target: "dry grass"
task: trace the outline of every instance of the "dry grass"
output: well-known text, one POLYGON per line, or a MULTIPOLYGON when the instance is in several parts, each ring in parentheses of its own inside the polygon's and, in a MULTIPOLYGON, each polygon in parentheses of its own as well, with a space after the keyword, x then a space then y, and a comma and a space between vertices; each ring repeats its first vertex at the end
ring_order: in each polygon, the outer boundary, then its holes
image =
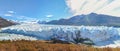
POLYGON ((68 44, 58 44, 46 43, 46 41, 27 41, 23 40, 21 41, 12 41, 14 42, 8 41, 1 41, 0 44, 0 51, 120 51, 120 48, 95 48, 91 46, 82 45, 68 44))

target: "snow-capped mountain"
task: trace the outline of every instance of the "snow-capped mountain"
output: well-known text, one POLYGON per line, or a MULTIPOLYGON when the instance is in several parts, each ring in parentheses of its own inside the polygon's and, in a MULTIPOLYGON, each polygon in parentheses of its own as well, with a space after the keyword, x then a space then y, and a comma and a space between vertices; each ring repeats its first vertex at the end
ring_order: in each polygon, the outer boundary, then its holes
POLYGON ((107 46, 113 44, 119 46, 120 46, 120 28, 111 27, 103 26, 71 26, 55 25, 43 25, 35 23, 26 23, 28 24, 23 24, 11 26, 10 27, 2 28, 1 31, 3 33, 10 33, 10 34, 12 33, 20 35, 35 37, 40 40, 50 40, 52 36, 53 37, 56 37, 57 35, 58 39, 65 41, 73 41, 73 38, 77 37, 76 33, 75 35, 76 31, 80 31, 80 34, 82 38, 88 38, 92 40, 95 44, 95 45, 100 46, 107 46))
POLYGON ((28 23, 39 23, 39 20, 34 20, 24 21, 12 20, 15 22, 19 24, 28 23))

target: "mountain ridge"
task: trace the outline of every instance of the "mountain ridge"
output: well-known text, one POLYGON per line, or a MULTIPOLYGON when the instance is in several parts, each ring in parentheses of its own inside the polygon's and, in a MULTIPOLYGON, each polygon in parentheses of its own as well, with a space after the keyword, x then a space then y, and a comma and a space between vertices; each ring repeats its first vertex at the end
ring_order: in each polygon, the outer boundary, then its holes
POLYGON ((44 23, 46 24, 50 24, 63 25, 79 25, 77 26, 81 25, 92 26, 120 26, 120 17, 111 16, 109 15, 105 15, 101 14, 91 13, 92 14, 84 15, 80 15, 74 16, 68 19, 67 19, 53 20, 49 22, 44 23))
POLYGON ((9 21, 1 17, 0 18, 0 28, 9 26, 14 25, 16 24, 12 21, 9 21))

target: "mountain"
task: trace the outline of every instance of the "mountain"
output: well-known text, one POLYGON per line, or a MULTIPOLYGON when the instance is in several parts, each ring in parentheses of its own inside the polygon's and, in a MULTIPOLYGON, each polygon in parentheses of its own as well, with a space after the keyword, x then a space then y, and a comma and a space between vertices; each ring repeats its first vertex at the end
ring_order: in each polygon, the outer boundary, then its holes
POLYGON ((10 26, 15 24, 15 22, 9 21, 1 17, 0 18, 0 28, 3 27, 5 27, 10 26))
POLYGON ((47 21, 40 21, 40 20, 36 23, 43 24, 47 23, 47 21))
POLYGON ((105 26, 120 26, 120 17, 118 17, 112 16, 99 14, 93 13, 86 15, 80 15, 74 16, 68 19, 65 19, 55 20, 45 23, 47 24, 51 24, 64 25, 81 25, 94 26, 102 26, 100 25, 105 26))

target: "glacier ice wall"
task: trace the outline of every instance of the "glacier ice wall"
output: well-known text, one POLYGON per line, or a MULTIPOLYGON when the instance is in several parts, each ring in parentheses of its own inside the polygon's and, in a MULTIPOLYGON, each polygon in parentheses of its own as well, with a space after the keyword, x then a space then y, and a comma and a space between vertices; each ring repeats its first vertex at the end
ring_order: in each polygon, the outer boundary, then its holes
POLYGON ((23 35, 28 36, 36 37, 37 39, 44 40, 48 40, 52 37, 55 36, 59 37, 57 38, 61 40, 66 40, 73 41, 73 38, 77 36, 76 35, 75 32, 78 31, 80 31, 80 34, 82 38, 88 38, 92 40, 96 45, 101 45, 99 46, 103 45, 107 45, 117 43, 114 41, 118 41, 120 40, 120 36, 119 31, 120 33, 119 29, 120 30, 119 28, 110 27, 102 26, 71 26, 55 25, 44 25, 33 23, 34 24, 27 23, 29 24, 24 24, 12 26, 4 28, 2 28, 1 32, 4 33, 11 33, 23 35))
POLYGON ((21 40, 25 39, 23 40, 37 40, 37 39, 32 37, 20 35, 13 34, 5 33, 0 33, 0 41, 5 40, 11 40, 12 41, 21 40))

